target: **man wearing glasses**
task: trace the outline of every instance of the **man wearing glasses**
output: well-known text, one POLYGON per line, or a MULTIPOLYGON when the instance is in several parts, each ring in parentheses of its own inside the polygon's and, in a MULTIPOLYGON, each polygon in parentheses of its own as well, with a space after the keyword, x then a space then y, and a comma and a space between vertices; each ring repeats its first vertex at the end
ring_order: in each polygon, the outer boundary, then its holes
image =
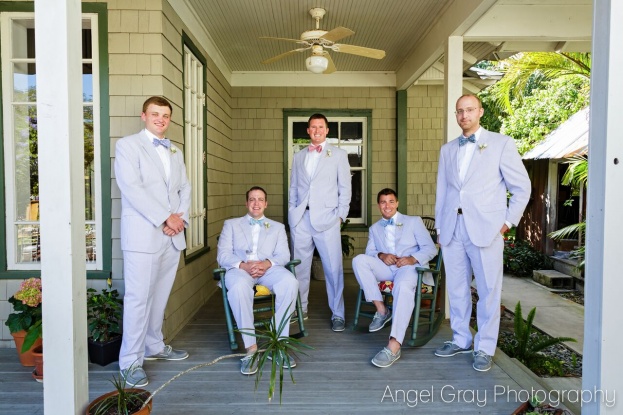
POLYGON ((503 270, 503 234, 519 222, 530 196, 531 184, 514 142, 510 137, 487 131, 480 126, 480 120, 484 113, 480 100, 475 95, 463 95, 456 102, 456 120, 462 131, 462 135, 442 146, 439 161, 435 216, 439 242, 443 250, 450 306, 450 315, 453 338, 435 351, 435 356, 448 357, 464 353, 473 353, 473 368, 478 371, 488 371, 496 348, 500 317, 500 306, 503 270), (479 298, 477 306, 477 319, 478 331, 473 341, 469 326, 472 308, 471 291, 472 273, 475 277, 479 298), (507 201, 507 191, 512 196, 507 201))

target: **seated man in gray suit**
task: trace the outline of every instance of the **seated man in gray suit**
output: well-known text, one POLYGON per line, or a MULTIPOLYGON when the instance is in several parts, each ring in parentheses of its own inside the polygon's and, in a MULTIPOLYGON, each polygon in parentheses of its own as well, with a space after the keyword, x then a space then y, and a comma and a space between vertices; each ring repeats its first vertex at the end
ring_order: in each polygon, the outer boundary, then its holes
MULTIPOLYGON (((399 202, 395 191, 386 187, 377 194, 377 203, 383 218, 370 227, 369 238, 365 254, 361 254, 354 258, 352 264, 355 275, 368 301, 373 302, 377 310, 369 327, 369 332, 375 332, 381 329, 393 318, 389 342, 371 361, 377 367, 388 367, 401 357, 401 347, 415 304, 415 293, 418 277, 415 267, 428 267, 428 263, 437 253, 437 249, 429 233, 420 217, 403 215, 397 211, 399 202), (385 307, 378 283, 384 281, 393 281, 393 314, 385 307)), ((432 276, 425 275, 424 283, 432 284, 432 276)))
MULTIPOLYGON (((253 288, 257 283, 266 287, 276 295, 275 314, 273 323, 278 328, 285 315, 287 319, 295 308, 295 303, 298 292, 298 280, 283 266, 291 259, 284 225, 266 218, 263 213, 268 204, 266 191, 257 185, 246 192, 246 204, 248 214, 240 218, 226 220, 219 238, 217 260, 220 266, 227 269, 225 280, 229 303, 240 331, 254 333, 253 299, 254 295, 253 288)), ((257 349, 256 338, 243 332, 242 336, 247 354, 241 361, 241 374, 254 375, 258 369, 257 360, 252 362, 252 355, 257 349)), ((289 323, 284 326, 280 336, 289 337, 289 323)), ((289 367, 296 367, 296 361, 290 356, 289 367)), ((284 362, 283 366, 288 368, 288 362, 284 362)))

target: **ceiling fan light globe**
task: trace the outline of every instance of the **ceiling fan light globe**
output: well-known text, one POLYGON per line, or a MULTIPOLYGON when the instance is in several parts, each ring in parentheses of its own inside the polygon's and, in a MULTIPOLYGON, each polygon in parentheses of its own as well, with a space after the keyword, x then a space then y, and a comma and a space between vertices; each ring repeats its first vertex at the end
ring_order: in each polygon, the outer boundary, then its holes
POLYGON ((320 74, 327 70, 328 66, 328 59, 323 56, 311 56, 306 59, 306 66, 309 71, 313 73, 320 74))

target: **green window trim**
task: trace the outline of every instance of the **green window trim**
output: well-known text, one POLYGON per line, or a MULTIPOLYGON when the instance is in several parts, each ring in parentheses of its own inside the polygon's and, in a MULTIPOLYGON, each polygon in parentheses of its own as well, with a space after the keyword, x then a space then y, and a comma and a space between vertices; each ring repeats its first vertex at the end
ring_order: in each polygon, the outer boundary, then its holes
MULTIPOLYGON (((111 193, 110 123, 102 121, 100 125, 101 196, 102 224, 100 233, 102 240, 102 270, 87 270, 87 279, 108 279, 112 273, 112 225, 111 210, 112 206, 111 193)), ((110 120, 109 111, 109 76, 108 53, 108 20, 107 3, 82 3, 82 13, 88 13, 97 14, 98 24, 99 65, 100 81, 100 120, 110 120)), ((7 270, 6 223, 4 216, 0 222, 0 279, 20 279, 41 275, 41 270, 7 270)), ((14 2, 0 1, 0 12, 34 12, 34 2, 14 2)), ((6 212, 4 185, 0 190, 0 212, 6 212)), ((4 146, 0 144, 0 171, 4 173, 4 146)), ((0 99, 0 132, 3 127, 3 107, 0 99)), ((2 87, 0 83, 0 97, 2 94, 2 87)))

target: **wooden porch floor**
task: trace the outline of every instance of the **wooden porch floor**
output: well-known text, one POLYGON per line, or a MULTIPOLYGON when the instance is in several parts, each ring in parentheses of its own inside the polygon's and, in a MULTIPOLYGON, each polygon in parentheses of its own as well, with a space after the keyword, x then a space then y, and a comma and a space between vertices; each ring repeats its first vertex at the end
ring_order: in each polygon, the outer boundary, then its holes
MULTIPOLYGON (((481 373, 471 369, 471 355, 461 355, 446 359, 436 358, 432 351, 452 336, 447 323, 442 324, 440 331, 427 345, 419 348, 404 348, 401 359, 388 369, 378 369, 369 360, 386 344, 389 328, 371 334, 363 330, 370 323, 365 319, 359 322, 362 330, 351 330, 357 285, 353 274, 347 276, 345 293, 347 330, 341 333, 331 332, 324 282, 312 281, 309 316, 306 327, 310 335, 303 340, 314 348, 305 356, 298 356, 294 373, 296 384, 285 378, 282 405, 277 401, 268 403, 266 373, 256 393, 254 389, 255 376, 247 377, 239 373, 239 359, 226 359, 212 366, 202 368, 180 377, 154 397, 154 414, 218 414, 255 413, 340 414, 405 413, 446 414, 450 413, 475 414, 510 414, 518 405, 512 391, 518 391, 522 389, 495 360, 490 372, 481 373)), ((188 350, 191 358, 180 362, 144 362, 151 383, 145 388, 153 391, 180 371, 230 353, 225 327, 221 295, 217 292, 172 342, 174 346, 188 350)), ((31 379, 31 369, 20 366, 13 349, 0 349, 0 414, 15 415, 43 414, 42 386, 31 379)), ((111 390, 109 379, 118 372, 117 362, 104 367, 89 364, 90 399, 111 390)))

